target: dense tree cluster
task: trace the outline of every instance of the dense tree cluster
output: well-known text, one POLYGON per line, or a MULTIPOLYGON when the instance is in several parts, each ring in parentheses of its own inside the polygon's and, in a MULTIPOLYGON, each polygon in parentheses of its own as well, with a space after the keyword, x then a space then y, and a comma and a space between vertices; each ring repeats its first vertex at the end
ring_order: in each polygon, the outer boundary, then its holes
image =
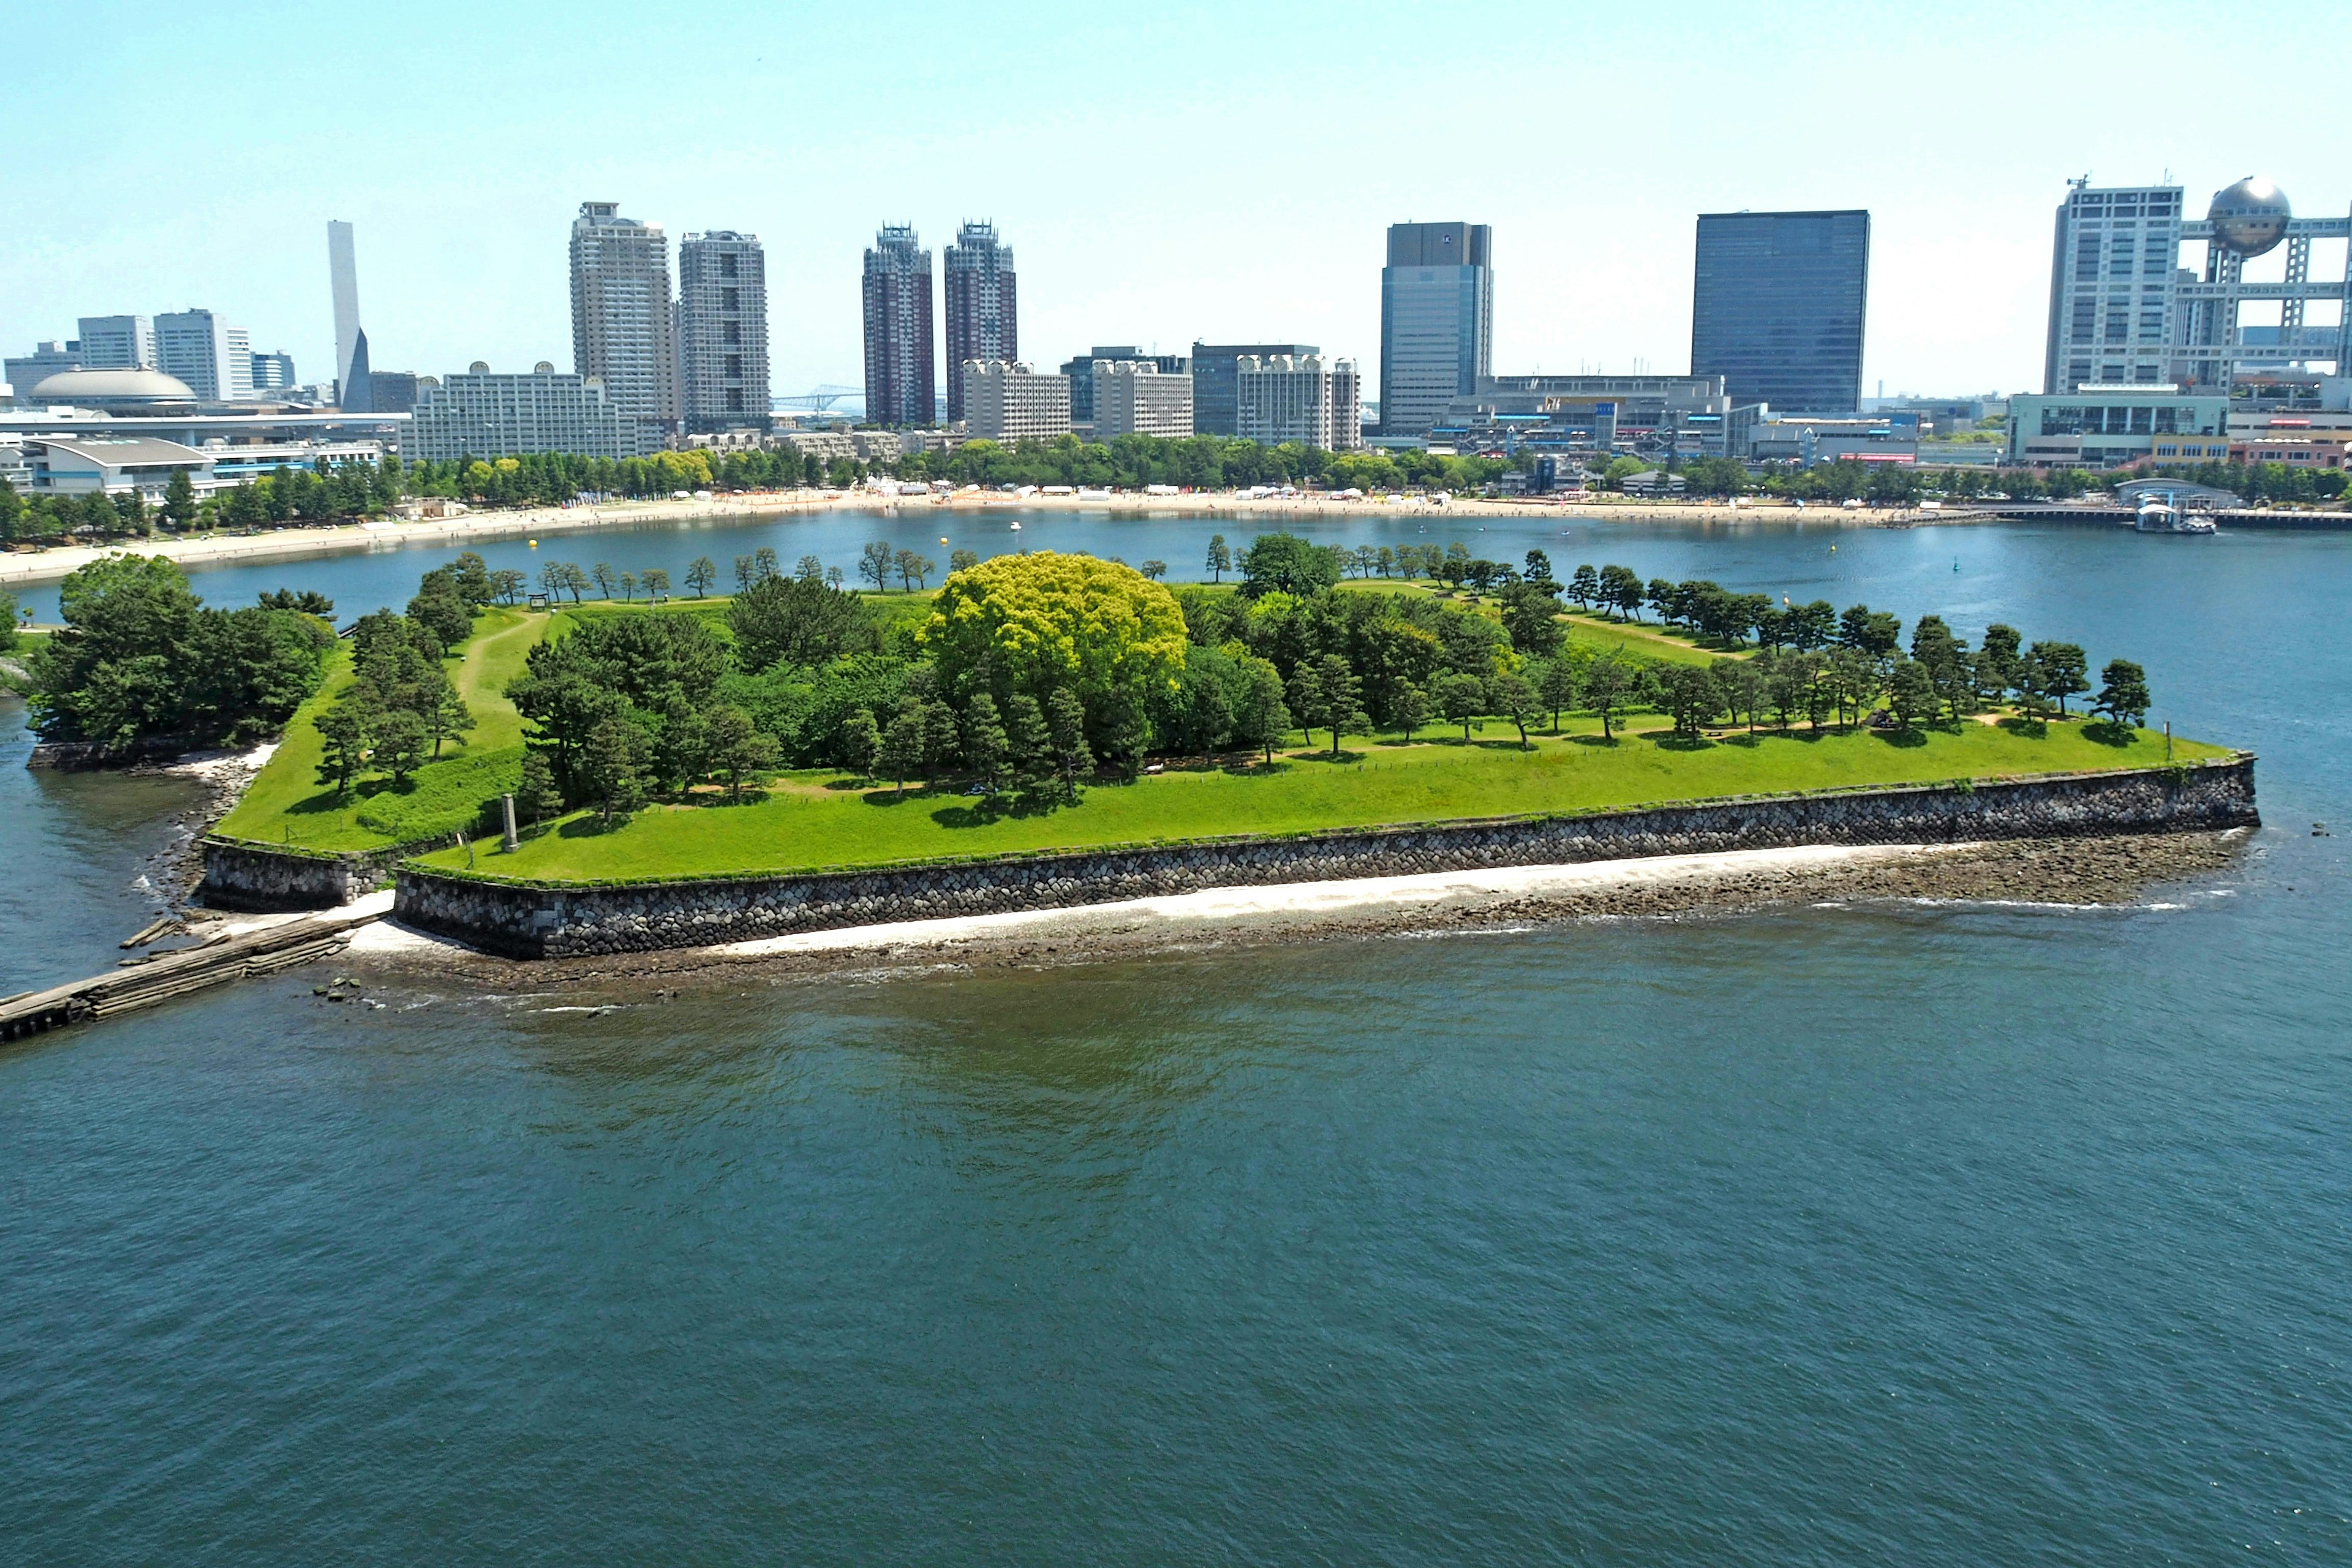
POLYGON ((65 578, 59 594, 63 628, 36 647, 28 658, 34 725, 47 739, 123 744, 152 737, 173 737, 195 744, 247 742, 278 730, 320 681, 335 636, 323 621, 299 608, 272 605, 229 610, 205 607, 178 565, 164 558, 116 554, 93 562, 65 578))

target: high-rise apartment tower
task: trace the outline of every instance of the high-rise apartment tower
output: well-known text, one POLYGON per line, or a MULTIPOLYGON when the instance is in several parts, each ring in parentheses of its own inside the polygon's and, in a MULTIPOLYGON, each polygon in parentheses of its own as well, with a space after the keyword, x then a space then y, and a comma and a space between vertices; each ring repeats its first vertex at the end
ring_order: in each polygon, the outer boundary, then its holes
POLYGON ((757 237, 729 230, 688 235, 679 247, 677 330, 682 417, 688 431, 706 432, 767 425, 771 408, 763 250, 757 237))
POLYGON ((876 245, 864 252, 863 304, 866 419, 886 426, 929 426, 938 420, 933 335, 931 258, 911 225, 890 225, 879 229, 876 245))
POLYGON ((1002 244, 992 223, 964 223, 955 242, 944 248, 942 286, 945 315, 945 362, 948 368, 947 416, 950 422, 966 417, 963 366, 969 362, 1017 362, 1018 343, 1015 262, 1012 248, 1002 244))
POLYGON ((677 367, 667 242, 660 226, 620 216, 614 203, 584 202, 571 230, 570 253, 575 374, 602 382, 608 400, 626 416, 667 424, 677 418, 677 367))
POLYGON ((1442 418, 1453 399, 1475 392, 1480 378, 1491 374, 1493 310, 1490 227, 1465 223, 1405 223, 1390 226, 1381 284, 1381 429, 1385 436, 1423 436, 1442 418))
POLYGON ((1734 405, 1763 403, 1785 413, 1845 413, 1860 406, 1871 220, 1866 210, 1702 215, 1697 223, 1691 370, 1695 376, 1722 375, 1734 405))

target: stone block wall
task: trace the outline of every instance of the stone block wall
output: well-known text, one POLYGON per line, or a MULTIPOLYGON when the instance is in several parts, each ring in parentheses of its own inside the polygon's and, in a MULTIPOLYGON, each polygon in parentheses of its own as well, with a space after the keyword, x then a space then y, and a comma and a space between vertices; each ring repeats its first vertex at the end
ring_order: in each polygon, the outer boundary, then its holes
POLYGON ((329 854, 280 849, 221 837, 209 837, 202 842, 205 873, 196 891, 205 906, 231 910, 266 912, 330 909, 343 906, 373 890, 394 865, 415 847, 364 854, 329 854))
POLYGON ((879 922, 1094 904, 1219 888, 1825 844, 1892 844, 2216 829, 2256 825, 2252 757, 2176 768, 1703 802, 1634 810, 1002 858, 955 864, 604 886, 502 883, 405 868, 398 872, 395 919, 491 951, 519 957, 572 956, 703 945, 879 922))

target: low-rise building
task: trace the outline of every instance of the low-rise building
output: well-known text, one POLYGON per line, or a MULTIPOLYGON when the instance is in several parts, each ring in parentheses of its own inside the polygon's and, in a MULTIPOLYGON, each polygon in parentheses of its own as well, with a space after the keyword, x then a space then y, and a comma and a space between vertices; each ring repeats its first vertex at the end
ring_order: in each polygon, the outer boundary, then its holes
POLYGON ((1269 446, 1289 443, 1333 451, 1355 451, 1362 446, 1360 384, 1353 360, 1279 354, 1268 356, 1241 355, 1235 363, 1236 435, 1269 446))
POLYGON ((2346 466, 2347 442, 2342 439, 2314 436, 2294 437, 2283 433, 2231 441, 2227 446, 2227 462, 2244 464, 2280 463, 2300 468, 2341 469, 2346 466))
POLYGON ((1151 362, 1097 360, 1091 363, 1089 375, 1096 437, 1102 441, 1130 433, 1164 437, 1190 437, 1193 433, 1193 387, 1190 372, 1171 374, 1151 362))
POLYGON ((173 473, 185 471, 199 496, 224 487, 215 477, 208 454, 176 443, 149 437, 93 435, 69 438, 33 437, 24 440, 22 460, 33 494, 75 496, 99 491, 116 496, 135 491, 149 501, 161 500, 173 473))
POLYGON ((1071 432, 1070 380, 1060 374, 1037 373, 1026 363, 973 359, 963 363, 964 403, 968 430, 971 437, 1009 445, 1030 441, 1050 441, 1071 432))
POLYGON ((2117 468, 2147 462, 2226 461, 2226 422, 2230 400, 2222 395, 2183 394, 2170 387, 2093 384, 2065 394, 2019 395, 2011 399, 2007 461, 2013 466, 2117 468))
POLYGON ((1191 363, 1188 355, 1150 353, 1135 345, 1097 345, 1087 353, 1062 363, 1058 370, 1071 381, 1072 418, 1075 425, 1091 426, 1097 422, 1094 369, 1097 362, 1131 362, 1152 368, 1165 374, 1191 374, 1191 363))
POLYGON ((1428 443, 1467 452, 1516 452, 1520 447, 1583 458, 1637 452, 1678 458, 1744 455, 1740 433, 1762 416, 1760 405, 1735 408, 1719 376, 1507 375, 1481 377, 1474 394, 1455 398, 1427 437, 1428 443))
POLYGON ((496 374, 478 361, 467 371, 439 380, 422 379, 403 445, 403 456, 412 460, 453 461, 462 457, 486 460, 545 452, 616 458, 645 456, 655 447, 654 426, 624 413, 608 396, 601 381, 556 372, 544 361, 528 374, 496 374))

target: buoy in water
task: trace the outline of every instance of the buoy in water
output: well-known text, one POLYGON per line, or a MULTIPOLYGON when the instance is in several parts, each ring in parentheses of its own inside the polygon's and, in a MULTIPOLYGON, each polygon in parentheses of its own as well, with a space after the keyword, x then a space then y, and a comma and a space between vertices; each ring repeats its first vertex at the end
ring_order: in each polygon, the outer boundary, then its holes
POLYGON ((535 550, 538 544, 537 539, 531 539, 528 541, 529 548, 535 550))

